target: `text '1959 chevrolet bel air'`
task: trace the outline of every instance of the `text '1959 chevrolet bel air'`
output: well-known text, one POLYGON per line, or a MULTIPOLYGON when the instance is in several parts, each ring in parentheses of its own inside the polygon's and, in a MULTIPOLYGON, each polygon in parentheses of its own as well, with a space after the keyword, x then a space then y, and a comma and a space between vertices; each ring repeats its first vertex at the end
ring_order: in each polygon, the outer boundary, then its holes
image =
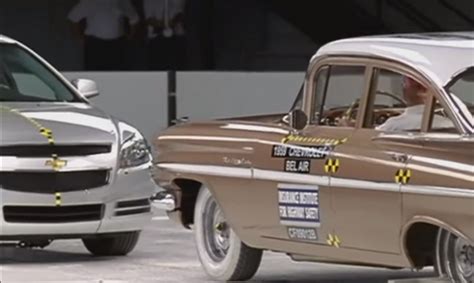
POLYGON ((150 198, 156 190, 150 173, 151 155, 146 141, 135 128, 106 114, 89 103, 88 98, 98 95, 96 84, 92 81, 82 79, 69 83, 45 61, 19 42, 0 36, 0 237, 0 242, 13 241, 24 247, 43 247, 56 239, 80 238, 90 252, 96 255, 125 255, 135 247, 143 226, 151 220, 150 198))
POLYGON ((186 122, 169 128, 156 137, 155 179, 166 191, 155 196, 154 204, 169 211, 168 215, 185 226, 194 228, 198 253, 203 267, 212 278, 228 280, 242 280, 251 278, 258 268, 263 250, 280 251, 299 261, 314 261, 400 268, 421 268, 433 265, 440 276, 453 282, 472 283, 474 279, 474 137, 473 132, 474 88, 474 32, 457 33, 405 34, 346 39, 330 43, 320 48, 310 62, 303 86, 288 114, 222 119, 205 122, 186 122))

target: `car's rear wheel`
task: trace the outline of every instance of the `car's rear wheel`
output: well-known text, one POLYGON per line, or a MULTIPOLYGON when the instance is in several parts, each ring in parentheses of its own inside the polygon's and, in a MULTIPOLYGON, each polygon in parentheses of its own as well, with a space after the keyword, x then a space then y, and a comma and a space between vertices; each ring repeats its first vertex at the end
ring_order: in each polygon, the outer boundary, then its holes
POLYGON ((197 248, 198 256, 203 267, 208 275, 217 280, 230 281, 236 281, 247 280, 253 277, 260 265, 262 254, 262 250, 249 247, 242 242, 228 224, 217 202, 207 188, 202 187, 200 191, 196 202, 194 219, 195 239, 197 248))
POLYGON ((85 238, 82 240, 85 246, 93 255, 98 256, 121 256, 126 255, 132 251, 135 247, 138 241, 140 235, 140 231, 133 231, 119 234, 101 235, 97 237, 91 238, 85 238))
POLYGON ((437 241, 436 264, 436 269, 441 276, 449 278, 453 283, 474 283, 474 245, 466 240, 458 237, 455 235, 445 230, 440 230, 437 241))

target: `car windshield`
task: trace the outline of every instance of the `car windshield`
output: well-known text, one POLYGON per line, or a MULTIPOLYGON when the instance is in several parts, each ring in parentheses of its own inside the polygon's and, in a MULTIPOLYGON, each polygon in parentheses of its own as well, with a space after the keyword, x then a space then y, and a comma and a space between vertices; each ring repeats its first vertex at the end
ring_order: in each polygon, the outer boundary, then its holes
POLYGON ((292 106, 290 109, 290 111, 298 109, 302 110, 303 99, 303 95, 304 83, 303 83, 300 88, 297 96, 296 97, 292 106))
POLYGON ((474 67, 471 67, 459 75, 454 78, 452 82, 447 85, 447 90, 451 95, 452 100, 456 104, 458 109, 458 113, 467 121, 471 124, 471 128, 474 123, 474 67))
POLYGON ((30 53, 19 46, 14 44, 0 44, 0 102, 4 101, 27 102, 71 102, 79 100, 67 86, 50 70, 30 53))

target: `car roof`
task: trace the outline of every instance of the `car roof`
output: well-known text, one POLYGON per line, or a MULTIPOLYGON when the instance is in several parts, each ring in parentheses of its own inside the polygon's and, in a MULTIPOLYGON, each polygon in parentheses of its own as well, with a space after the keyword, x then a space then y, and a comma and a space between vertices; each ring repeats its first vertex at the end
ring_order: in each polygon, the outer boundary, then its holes
POLYGON ((16 41, 8 37, 1 34, 0 35, 0 43, 16 43, 16 41))
POLYGON ((379 57, 400 62, 420 71, 433 80, 437 85, 442 86, 446 85, 456 74, 474 65, 474 32, 446 32, 444 33, 397 34, 378 36, 366 36, 339 40, 326 44, 319 49, 313 58, 325 55, 354 55, 375 57, 379 57))

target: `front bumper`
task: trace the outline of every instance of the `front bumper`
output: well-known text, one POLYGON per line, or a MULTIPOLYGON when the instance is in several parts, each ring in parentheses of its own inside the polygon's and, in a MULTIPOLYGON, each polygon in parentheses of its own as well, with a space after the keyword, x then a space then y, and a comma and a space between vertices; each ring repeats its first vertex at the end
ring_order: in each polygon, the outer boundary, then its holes
POLYGON ((170 194, 165 191, 162 191, 157 193, 151 198, 151 202, 153 206, 155 209, 164 210, 168 212, 170 212, 176 209, 176 201, 175 197, 171 194, 170 194))
POLYGON ((90 235, 108 233, 116 233, 141 230, 150 221, 152 216, 150 198, 157 188, 150 175, 150 163, 132 169, 118 170, 109 185, 94 189, 61 193, 61 208, 73 211, 74 215, 81 215, 81 211, 76 208, 94 205, 102 206, 100 218, 94 220, 80 221, 69 221, 63 219, 55 223, 54 215, 47 221, 28 221, 28 217, 23 217, 21 221, 11 221, 4 212, 6 207, 13 207, 17 209, 30 208, 40 209, 47 208, 47 213, 54 213, 56 206, 55 202, 56 198, 54 194, 43 194, 13 191, 0 188, 0 202, 2 206, 0 210, 0 239, 14 240, 34 236, 62 235, 57 238, 66 238, 70 235, 90 235))

